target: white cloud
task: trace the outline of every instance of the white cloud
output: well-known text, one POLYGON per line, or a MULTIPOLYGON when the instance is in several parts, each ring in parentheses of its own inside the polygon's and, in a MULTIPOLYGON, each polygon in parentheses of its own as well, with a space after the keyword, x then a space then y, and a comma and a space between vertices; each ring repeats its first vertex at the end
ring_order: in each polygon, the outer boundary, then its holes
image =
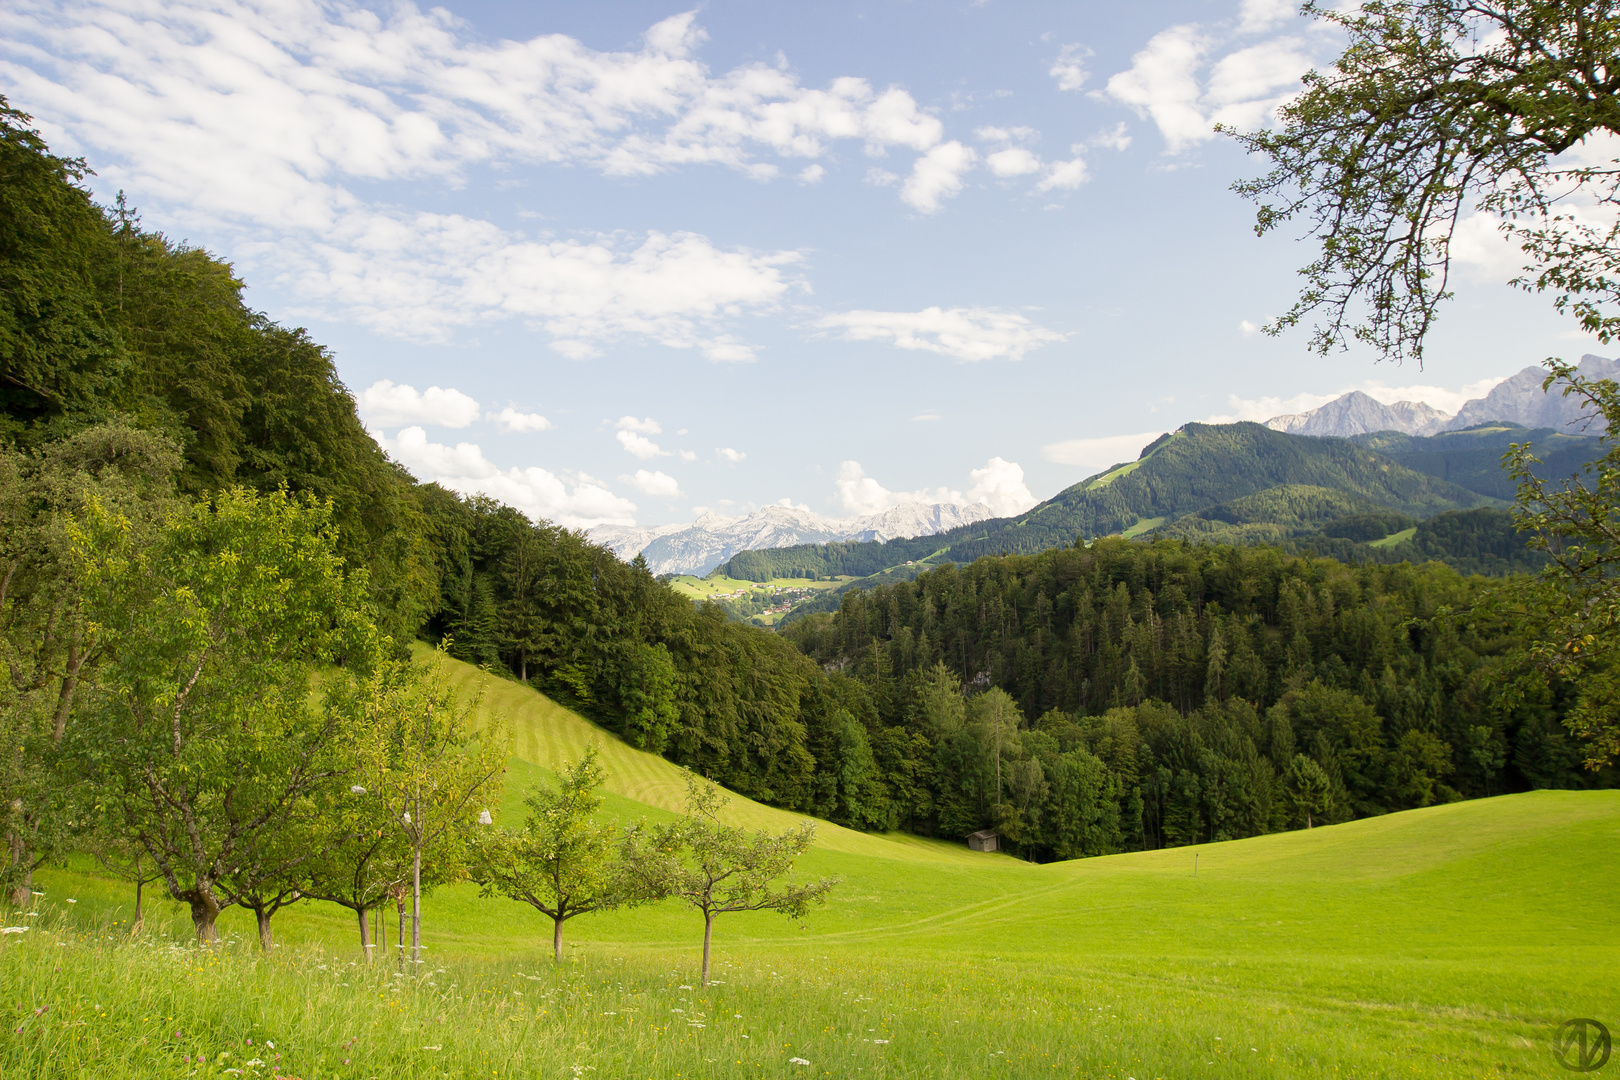
POLYGON ((1028 509, 1037 502, 1025 483, 1023 471, 1018 464, 993 456, 984 468, 971 470, 969 476, 971 484, 966 493, 945 487, 912 491, 889 491, 874 478, 867 476, 858 461, 846 460, 839 465, 835 480, 839 501, 845 511, 858 515, 876 514, 907 503, 966 505, 982 501, 996 516, 1011 516, 1028 509))
POLYGON ((423 482, 432 482, 465 494, 484 494, 513 506, 534 518, 549 520, 568 528, 588 528, 602 524, 634 525, 636 506, 582 473, 571 484, 550 471, 538 467, 501 469, 488 460, 477 444, 462 442, 453 447, 429 441, 423 428, 414 426, 401 430, 393 440, 374 432, 373 436, 389 455, 423 482))
POLYGON ((1032 153, 1023 147, 1014 147, 990 154, 985 157, 985 164, 995 176, 1003 178, 1021 176, 1041 170, 1041 161, 1032 153))
MULTIPOLYGON (((1156 34, 1132 59, 1132 68, 1112 76, 1099 96, 1131 107, 1139 115, 1152 119, 1165 140, 1167 153, 1176 154, 1213 137, 1216 123, 1251 129, 1273 121, 1277 107, 1299 90, 1299 79, 1313 65, 1309 47, 1302 38, 1285 36, 1234 49, 1223 54, 1210 66, 1209 56, 1231 45, 1232 29, 1190 23, 1172 26, 1156 34)), ((1247 3, 1238 32, 1248 32, 1272 26, 1277 5, 1263 0, 1247 3)))
POLYGON ((1031 140, 1038 136, 1038 132, 1033 128, 1026 126, 1016 126, 1009 128, 994 126, 986 126, 975 129, 974 133, 976 137, 984 141, 999 144, 1007 144, 1031 140))
POLYGON ((1062 47, 1058 57, 1049 69, 1049 75, 1056 81, 1058 89, 1062 91, 1073 91, 1081 89, 1087 80, 1088 74, 1083 64, 1083 59, 1091 55, 1089 50, 1080 45, 1070 44, 1062 47))
POLYGON ((897 174, 875 166, 870 168, 865 175, 865 182, 875 186, 892 186, 899 183, 901 179, 897 174))
POLYGON ((498 430, 504 433, 523 433, 549 430, 553 425, 545 416, 534 413, 525 413, 509 406, 497 413, 491 413, 485 418, 494 422, 498 430))
POLYGON ((739 463, 747 457, 747 454, 729 447, 716 448, 715 453, 722 459, 732 464, 739 463))
POLYGON ((999 359, 1021 359, 1026 353, 1045 344, 1063 340, 1068 336, 1032 323, 1020 314, 992 309, 931 307, 918 312, 886 312, 859 310, 826 316, 816 324, 822 328, 842 331, 842 338, 855 341, 890 341, 900 349, 931 351, 963 361, 999 359))
POLYGON ((1243 0, 1240 11, 1240 23, 1238 29, 1240 33, 1253 33, 1266 31, 1298 14, 1298 5, 1296 0, 1243 0))
POLYGON ((1132 139, 1128 132, 1128 124, 1122 120, 1112 129, 1102 131, 1091 140, 1091 145, 1112 149, 1121 153, 1130 146, 1132 139))
POLYGON ((697 454, 693 451, 681 449, 676 452, 680 460, 689 462, 697 460, 697 454))
POLYGON ((941 418, 940 414, 934 413, 924 413, 915 415, 909 419, 913 422, 924 422, 939 421, 941 418))
POLYGON ((645 435, 655 435, 663 433, 660 423, 652 418, 637 418, 633 416, 627 415, 618 419, 614 425, 617 430, 634 432, 645 435))
POLYGON ((572 165, 630 177, 708 163, 763 178, 792 169, 805 182, 820 177, 816 161, 840 141, 924 154, 905 200, 930 211, 959 186, 961 144, 939 153, 944 126, 903 90, 842 76, 819 88, 803 86, 785 66, 750 64, 716 74, 696 56, 704 37, 691 12, 663 20, 630 49, 601 52, 561 33, 520 41, 483 39, 443 9, 400 4, 378 9, 316 0, 20 1, 0 6, 0 57, 9 96, 49 117, 53 142, 95 156, 104 187, 136 192, 150 224, 204 231, 242 267, 274 274, 298 302, 293 314, 346 319, 383 333, 416 340, 443 340, 457 328, 493 319, 521 319, 549 332, 559 353, 577 359, 598 354, 602 341, 631 334, 726 361, 752 359, 750 348, 725 333, 720 324, 774 307, 789 287, 797 253, 725 250, 690 232, 561 240, 525 234, 468 215, 415 212, 381 200, 377 185, 391 180, 459 187, 471 169, 530 164, 572 165))
POLYGON ((789 497, 785 497, 776 501, 774 505, 805 512, 812 512, 807 504, 795 502, 789 497))
POLYGON ((806 167, 797 174, 797 179, 806 184, 817 184, 826 176, 826 169, 818 163, 806 167))
POLYGON ((1255 323, 1250 320, 1245 319, 1240 321, 1238 327, 1242 335, 1246 337, 1254 337, 1259 331, 1260 327, 1255 323))
POLYGON ((639 469, 632 475, 620 476, 620 480, 648 495, 663 498, 676 498, 682 495, 678 482, 672 477, 660 471, 653 471, 639 469))
POLYGON ((1077 156, 1071 160, 1053 162, 1040 182, 1036 185, 1038 190, 1047 191, 1057 188, 1073 190, 1084 184, 1089 178, 1089 171, 1086 161, 1081 157, 1077 156))
POLYGON ((432 386, 420 393, 413 386, 394 383, 387 379, 378 381, 356 396, 359 413, 368 425, 383 428, 411 424, 427 424, 451 428, 465 428, 478 419, 481 411, 477 401, 459 391, 432 386))
POLYGON ((963 187, 962 174, 972 169, 978 160, 978 152, 954 140, 934 147, 914 163, 912 172, 902 187, 901 197, 904 202, 923 213, 933 213, 942 208, 942 200, 957 195, 963 187))
POLYGON ((998 456, 990 458, 985 468, 971 470, 969 475, 972 483, 967 492, 968 499, 972 502, 985 503, 997 516, 1004 517, 1019 514, 1035 505, 1037 501, 1025 482, 1023 468, 998 456))
POLYGON ((647 460, 662 456, 671 456, 671 452, 663 449, 646 437, 629 430, 619 430, 615 437, 626 451, 641 460, 647 460))
POLYGON ((1045 460, 1058 464, 1079 467, 1089 475, 1115 464, 1135 460, 1145 447, 1164 434, 1161 430, 1133 434, 1074 439, 1043 446, 1042 455, 1045 460))

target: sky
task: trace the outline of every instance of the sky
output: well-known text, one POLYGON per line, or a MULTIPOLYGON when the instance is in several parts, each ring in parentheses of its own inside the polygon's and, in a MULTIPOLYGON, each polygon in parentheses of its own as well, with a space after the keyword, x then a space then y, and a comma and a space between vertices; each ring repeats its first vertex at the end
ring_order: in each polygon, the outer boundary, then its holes
POLYGON ((986 502, 998 515, 1026 510, 1188 421, 1266 420, 1360 388, 1383 400, 1420 399, 1448 411, 1543 357, 1603 351, 1542 298, 1507 287, 1518 263, 1484 218, 1460 226, 1454 300, 1445 308, 1419 368, 1355 351, 1323 357, 1307 351, 1308 327, 1269 337, 1261 328, 1291 304, 1313 249, 1297 232, 1255 236, 1253 208, 1229 188, 1262 168, 1213 126, 1265 127, 1311 66, 1331 62, 1339 41, 1284 0, 1197 0, 929 3, 916 0, 527 3, 453 2, 441 7, 272 0, 7 1, 0 9, 0 93, 32 116, 57 153, 86 158, 99 200, 124 192, 147 226, 233 262, 252 306, 326 344, 377 441, 419 478, 487 494, 569 527, 666 524, 782 503, 839 518, 912 501, 986 502))

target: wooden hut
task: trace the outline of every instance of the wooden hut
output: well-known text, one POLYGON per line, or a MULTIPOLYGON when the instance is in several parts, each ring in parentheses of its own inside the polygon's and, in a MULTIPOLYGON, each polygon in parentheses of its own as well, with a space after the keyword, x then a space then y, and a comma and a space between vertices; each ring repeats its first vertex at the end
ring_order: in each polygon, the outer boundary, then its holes
POLYGON ((984 830, 971 834, 967 839, 967 843, 971 850, 986 852, 994 852, 999 850, 999 837, 997 833, 991 830, 984 830))

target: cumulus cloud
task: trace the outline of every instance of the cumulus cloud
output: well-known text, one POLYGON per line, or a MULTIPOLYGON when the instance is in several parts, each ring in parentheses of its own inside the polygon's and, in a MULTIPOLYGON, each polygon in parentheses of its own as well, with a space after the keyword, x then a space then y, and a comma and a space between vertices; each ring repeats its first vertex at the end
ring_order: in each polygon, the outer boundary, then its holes
POLYGON ((639 468, 633 475, 622 475, 619 479, 647 495, 663 498, 676 498, 682 495, 678 482, 672 477, 660 471, 651 471, 639 468))
POLYGON ((1056 81, 1058 89, 1064 91, 1076 91, 1083 87, 1089 76, 1082 61, 1091 55, 1090 50, 1076 44, 1064 45, 1049 70, 1049 75, 1056 81))
POLYGON ((660 423, 652 418, 637 418, 628 414, 618 419, 614 425, 617 430, 634 432, 645 435, 655 435, 663 433, 660 423))
POLYGON ((922 213, 934 213, 942 208, 944 199, 954 197, 964 187, 962 175, 973 168, 978 160, 978 152, 954 140, 934 147, 914 163, 911 175, 906 180, 901 190, 901 199, 922 213))
POLYGON ((909 503, 969 505, 982 502, 997 516, 1011 516, 1027 510, 1037 502, 1024 480, 1023 470, 1018 464, 993 456, 983 468, 971 470, 969 475, 970 485, 966 492, 944 487, 911 491, 891 491, 866 473, 858 461, 848 460, 841 463, 834 480, 839 501, 844 510, 855 515, 875 514, 909 503))
POLYGON ((411 424, 424 424, 452 428, 465 428, 478 419, 481 411, 477 401, 457 390, 431 386, 424 392, 418 392, 413 386, 394 383, 387 379, 376 382, 355 397, 359 413, 368 425, 383 428, 411 424))
POLYGON ((818 163, 806 167, 797 174, 797 179, 806 184, 817 184, 826 176, 826 169, 818 163))
POLYGON ((662 456, 671 456, 671 452, 663 449, 647 437, 630 430, 619 430, 615 437, 624 449, 639 459, 646 460, 662 456))
POLYGON ((985 158, 985 164, 995 176, 1002 178, 1015 177, 1041 171, 1041 162, 1032 152, 1022 147, 1014 147, 988 154, 985 158))
POLYGON ((698 56, 705 36, 691 12, 663 20, 630 49, 599 51, 561 33, 519 40, 484 40, 444 9, 293 0, 175 0, 169 3, 20 0, 0 7, 0 53, 11 98, 50 117, 54 142, 94 156, 105 186, 137 192, 149 223, 203 231, 244 267, 266 266, 298 300, 298 313, 344 319, 411 340, 443 340, 457 329, 491 319, 519 318, 551 334, 557 352, 578 359, 598 354, 603 341, 632 334, 725 361, 752 359, 752 351, 723 326, 739 316, 771 310, 791 285, 796 253, 725 250, 690 232, 567 239, 522 233, 467 214, 416 212, 382 200, 378 184, 395 180, 458 187, 474 168, 569 164, 616 176, 644 176, 686 166, 721 166, 763 179, 792 173, 809 183, 825 174, 820 162, 839 141, 922 155, 904 193, 907 204, 930 212, 957 189, 973 153, 944 140, 943 124, 902 89, 842 76, 821 87, 805 86, 783 65, 752 64, 714 72, 698 56))
POLYGON ((1251 44, 1242 43, 1241 36, 1270 28, 1290 17, 1289 4, 1260 0, 1247 0, 1238 23, 1209 27, 1195 23, 1174 25, 1154 35, 1132 58, 1132 67, 1111 77, 1097 96, 1123 104, 1155 123, 1164 139, 1167 153, 1176 154, 1213 137, 1217 123, 1251 129, 1271 122, 1278 107, 1298 91, 1300 78, 1313 66, 1312 43, 1297 35, 1285 35, 1251 44))
POLYGON ((739 463, 747 457, 747 454, 730 447, 716 448, 715 453, 722 459, 732 464, 739 463))
POLYGON ((826 316, 816 324, 823 329, 839 331, 843 338, 854 341, 888 341, 900 349, 929 351, 964 361, 1020 359, 1029 351, 1052 342, 1064 340, 1067 335, 1039 326, 1020 314, 992 309, 931 307, 918 312, 886 312, 859 310, 826 316))
POLYGON ((513 506, 535 519, 546 519, 568 528, 588 528, 603 524, 634 525, 636 506, 582 473, 571 481, 540 467, 502 469, 489 461, 478 445, 464 441, 453 446, 429 441, 423 428, 414 425, 400 431, 393 439, 374 433, 374 437, 387 453, 423 482, 431 482, 465 494, 484 494, 513 506))
POLYGON ((1257 324, 1250 320, 1245 319, 1240 321, 1238 327, 1242 335, 1246 337, 1252 337, 1259 333, 1260 328, 1257 324))
POLYGON ((1073 439, 1045 445, 1042 449, 1042 458, 1053 463, 1079 467, 1089 475, 1113 465, 1134 460, 1139 457, 1142 449, 1164 434, 1161 430, 1132 434, 1073 439))
MULTIPOLYGON (((1079 187, 1089 179, 1089 171, 1086 161, 1081 157, 1077 156, 1070 160, 1053 162, 1048 168, 1045 175, 1037 185, 1037 190, 1046 191, 1061 188, 1071 190, 1079 187)), ((1078 153, 1079 147, 1073 148, 1078 153)))
POLYGON ((525 413, 509 406, 496 413, 491 413, 485 418, 495 423, 498 430, 504 433, 523 433, 549 430, 553 425, 545 416, 534 413, 525 413))

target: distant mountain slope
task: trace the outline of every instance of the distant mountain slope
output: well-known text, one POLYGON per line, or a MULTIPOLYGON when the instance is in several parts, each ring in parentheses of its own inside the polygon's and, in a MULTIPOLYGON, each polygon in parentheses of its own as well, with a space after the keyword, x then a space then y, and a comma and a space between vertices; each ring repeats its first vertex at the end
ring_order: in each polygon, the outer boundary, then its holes
POLYGON ((1579 473, 1582 466, 1602 453, 1597 435, 1565 432, 1551 427, 1527 428, 1511 422, 1495 421, 1477 427, 1428 437, 1416 437, 1389 431, 1355 437, 1352 441, 1412 469, 1498 499, 1513 500, 1517 487, 1501 465, 1511 443, 1530 443, 1534 455, 1543 463, 1536 473, 1551 480, 1561 480, 1579 473))
POLYGON ((1265 423, 1267 427, 1288 433, 1301 435, 1346 437, 1381 431, 1396 431, 1418 435, 1429 435, 1444 430, 1450 415, 1423 403, 1408 401, 1385 404, 1360 391, 1353 391, 1309 412, 1275 417, 1265 423))
POLYGON ((606 545, 627 562, 641 553, 654 575, 683 574, 704 575, 739 551, 836 542, 880 541, 936 534, 990 518, 991 510, 981 502, 968 505, 907 503, 879 514, 833 520, 802 509, 774 505, 739 518, 707 513, 688 525, 668 525, 649 530, 607 525, 589 531, 591 540, 606 545))
MULTIPOLYGON (((1467 402, 1446 426, 1447 431, 1463 430, 1491 421, 1508 421, 1532 428, 1553 428, 1564 432, 1579 433, 1585 430, 1585 420, 1579 400, 1559 394, 1557 385, 1548 393, 1541 388, 1548 372, 1541 366, 1531 366, 1499 384, 1484 398, 1467 402)), ((1588 354, 1582 357, 1578 366, 1579 375, 1596 378, 1615 378, 1620 375, 1620 362, 1588 354)))
POLYGON ((1285 485, 1332 490, 1346 496, 1346 508, 1372 505, 1425 519, 1443 511, 1491 504, 1494 499, 1411 469, 1347 440, 1289 435, 1252 422, 1228 425, 1190 424, 1147 447, 1137 461, 1120 465, 1071 487, 1017 518, 985 521, 928 537, 877 544, 837 544, 741 552, 725 563, 729 577, 763 581, 778 576, 867 575, 925 560, 968 562, 983 555, 1034 552, 1088 538, 1118 533, 1137 535, 1187 515, 1285 485))

